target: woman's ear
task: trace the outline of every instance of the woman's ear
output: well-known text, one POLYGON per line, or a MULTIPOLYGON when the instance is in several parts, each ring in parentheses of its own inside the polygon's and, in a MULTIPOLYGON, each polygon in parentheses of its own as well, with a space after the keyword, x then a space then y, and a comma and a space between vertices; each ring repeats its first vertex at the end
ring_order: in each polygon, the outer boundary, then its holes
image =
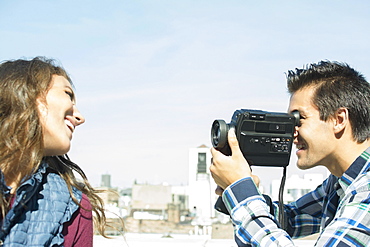
POLYGON ((36 101, 37 106, 41 117, 46 117, 48 113, 48 109, 46 103, 44 99, 38 98, 36 101))

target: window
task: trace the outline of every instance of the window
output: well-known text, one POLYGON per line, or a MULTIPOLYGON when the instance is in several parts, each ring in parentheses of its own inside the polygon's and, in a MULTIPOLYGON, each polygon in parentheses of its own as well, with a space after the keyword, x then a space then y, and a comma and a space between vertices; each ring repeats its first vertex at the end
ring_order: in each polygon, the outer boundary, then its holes
POLYGON ((198 153, 198 158, 197 173, 207 173, 206 155, 206 153, 198 153))

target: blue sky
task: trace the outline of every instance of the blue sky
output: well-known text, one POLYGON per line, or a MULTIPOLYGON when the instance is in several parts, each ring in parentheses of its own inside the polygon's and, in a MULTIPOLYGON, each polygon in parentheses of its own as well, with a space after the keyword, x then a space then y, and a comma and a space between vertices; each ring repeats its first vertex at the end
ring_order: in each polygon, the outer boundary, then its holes
MULTIPOLYGON (((188 149, 203 144, 210 146, 210 127, 214 119, 219 118, 229 121, 235 109, 252 108, 273 111, 286 111, 289 99, 285 85, 285 72, 309 63, 327 59, 347 62, 366 76, 370 77, 369 18, 370 1, 251 1, 247 0, 217 1, 154 1, 113 0, 103 1, 74 1, 70 0, 54 1, 10 1, 0 0, 0 60, 45 56, 59 60, 70 74, 76 87, 77 105, 88 121, 76 130, 70 157, 82 167, 94 185, 100 185, 100 174, 107 173, 112 174, 112 184, 119 187, 130 186, 135 179, 139 182, 181 184, 187 184, 188 149)), ((264 168, 260 175, 262 179, 280 178, 280 173, 273 169, 264 168)), ((295 164, 290 164, 288 173, 296 173, 295 164)))

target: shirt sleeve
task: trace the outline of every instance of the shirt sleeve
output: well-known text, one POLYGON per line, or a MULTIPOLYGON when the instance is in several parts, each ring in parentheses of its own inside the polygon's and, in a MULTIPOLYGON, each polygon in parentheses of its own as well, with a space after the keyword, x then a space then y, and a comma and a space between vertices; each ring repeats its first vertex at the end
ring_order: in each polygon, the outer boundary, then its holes
POLYGON ((81 201, 81 207, 75 212, 70 221, 64 224, 63 232, 64 238, 64 246, 67 247, 76 246, 93 247, 93 224, 92 207, 90 202, 87 196, 83 193, 81 201))
MULTIPOLYGON (((278 208, 275 201, 274 209, 275 215, 270 214, 271 211, 264 198, 259 192, 251 178, 245 178, 236 182, 227 188, 223 194, 223 200, 230 214, 235 230, 235 240, 239 246, 295 246, 290 236, 299 237, 312 234, 320 230, 321 219, 326 216, 322 215, 324 202, 327 198, 328 192, 333 190, 327 185, 332 183, 327 180, 315 190, 309 193, 292 203, 284 205, 284 216, 288 224, 285 230, 281 229, 277 220, 278 208)), ((368 182, 364 182, 364 186, 358 187, 344 197, 337 209, 333 220, 322 231, 315 246, 366 246, 370 241, 370 204, 370 193, 366 186, 368 186, 368 182)))
POLYGON ((263 197, 259 192, 251 178, 247 177, 236 182, 226 189, 223 194, 223 201, 230 214, 235 230, 235 239, 239 247, 240 246, 294 246, 293 242, 288 233, 278 227, 278 223, 275 218, 268 212, 270 211, 263 197))

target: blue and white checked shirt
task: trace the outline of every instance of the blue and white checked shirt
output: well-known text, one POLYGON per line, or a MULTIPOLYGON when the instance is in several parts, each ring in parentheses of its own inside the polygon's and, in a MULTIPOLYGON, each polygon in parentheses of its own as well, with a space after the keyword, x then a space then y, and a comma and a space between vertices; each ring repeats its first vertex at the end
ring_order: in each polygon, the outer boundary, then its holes
POLYGON ((287 225, 284 230, 280 228, 276 219, 278 214, 278 205, 275 201, 272 206, 275 216, 270 214, 270 207, 259 192, 251 178, 244 178, 230 185, 223 193, 223 200, 230 214, 235 230, 235 240, 239 246, 295 246, 291 238, 297 238, 321 232, 315 246, 341 246, 370 246, 370 147, 360 155, 340 178, 331 175, 315 190, 305 195, 296 201, 286 205, 284 209, 284 216, 287 225))

